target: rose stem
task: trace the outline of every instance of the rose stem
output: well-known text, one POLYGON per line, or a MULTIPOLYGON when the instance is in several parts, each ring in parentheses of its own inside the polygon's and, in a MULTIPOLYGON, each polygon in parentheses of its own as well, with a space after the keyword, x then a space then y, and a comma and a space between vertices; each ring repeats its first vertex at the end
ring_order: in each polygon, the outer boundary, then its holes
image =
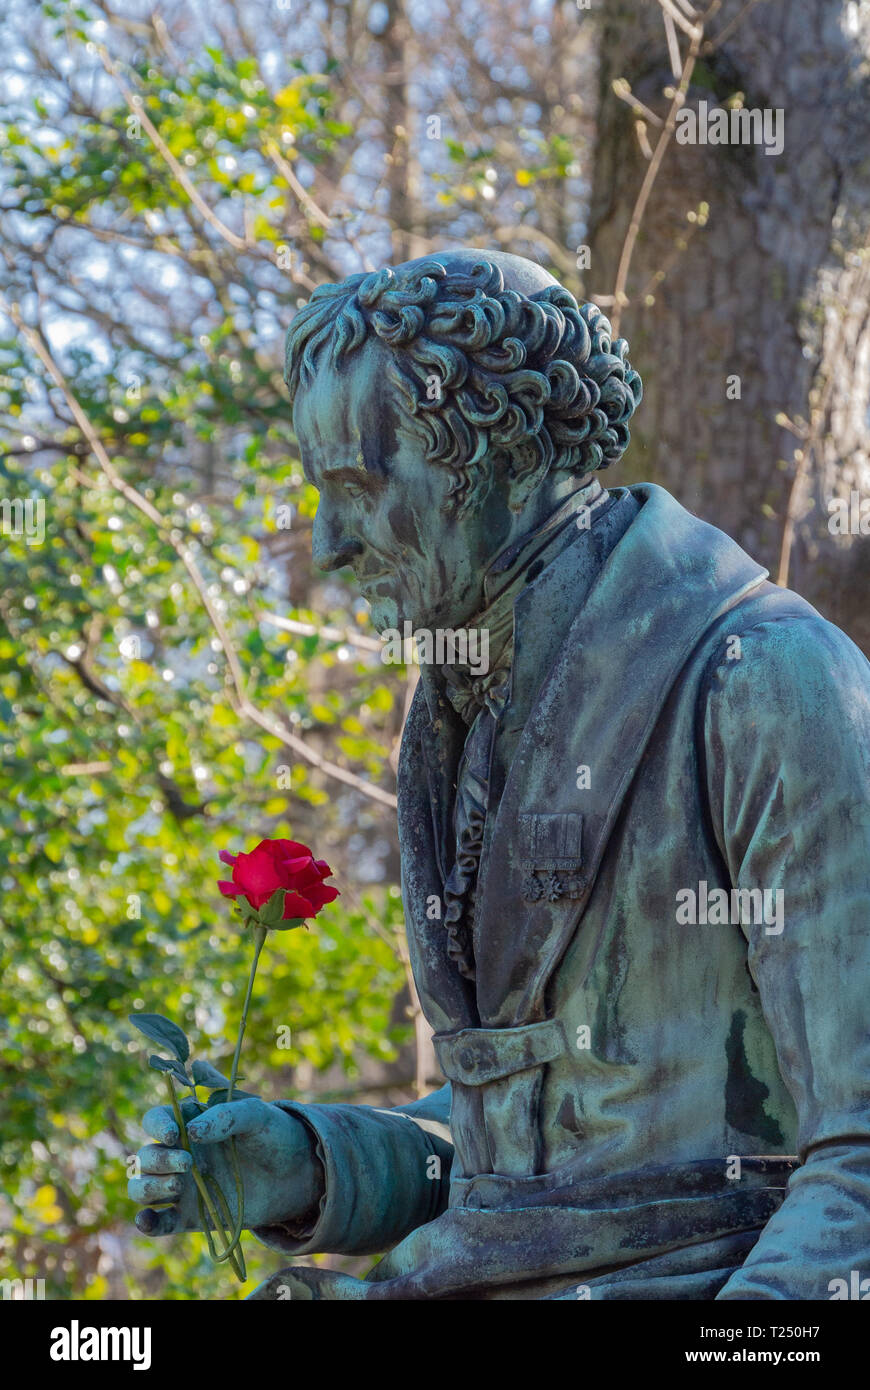
MULTIPOLYGON (((231 1103, 236 1079, 251 997, 259 959, 267 934, 267 929, 259 925, 254 928, 255 949, 249 977, 226 1096, 226 1103, 231 1103)), ((230 1252, 234 1252, 240 1240, 244 1219, 244 1190, 236 1146, 235 1137, 231 1137, 230 1144, 237 1201, 237 1216, 228 1247, 220 1259, 226 1259, 230 1252)))
MULTIPOLYGON (((244 1283, 247 1278, 246 1264, 241 1249, 236 1250, 234 1245, 230 1245, 223 1253, 217 1256, 215 1262, 219 1263, 228 1260, 231 1266, 240 1282, 244 1283)), ((228 1231, 232 1222, 232 1216, 225 1195, 212 1174, 205 1174, 206 1181, 211 1183, 214 1189, 215 1197, 220 1206, 222 1218, 228 1231)))
POLYGON ((249 1006, 259 958, 267 933, 267 929, 260 925, 256 925, 253 930, 255 945, 255 951, 251 967, 230 1076, 226 1099, 228 1103, 232 1101, 233 1092, 236 1080, 242 1044, 246 1026, 249 1006))
MULTIPOLYGON (((171 1104, 179 1131, 181 1145, 192 1157, 191 1172, 207 1212, 213 1223, 215 1230, 220 1232, 224 1245, 228 1246, 230 1238, 219 1216, 193 1156, 178 1098, 171 1074, 166 1073, 165 1078, 171 1104)), ((210 1231, 207 1226, 205 1232, 212 1256, 215 1260, 221 1260, 225 1257, 216 1255, 210 1231)))

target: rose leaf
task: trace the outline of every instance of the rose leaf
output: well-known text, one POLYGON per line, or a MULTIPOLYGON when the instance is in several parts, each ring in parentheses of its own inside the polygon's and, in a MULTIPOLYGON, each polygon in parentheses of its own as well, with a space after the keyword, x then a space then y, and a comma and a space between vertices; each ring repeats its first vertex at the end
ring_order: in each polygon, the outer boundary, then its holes
POLYGON ((181 1064, 185 1063, 190 1055, 188 1040, 180 1027, 159 1014, 139 1014, 129 1016, 129 1021, 148 1038, 173 1052, 181 1064))

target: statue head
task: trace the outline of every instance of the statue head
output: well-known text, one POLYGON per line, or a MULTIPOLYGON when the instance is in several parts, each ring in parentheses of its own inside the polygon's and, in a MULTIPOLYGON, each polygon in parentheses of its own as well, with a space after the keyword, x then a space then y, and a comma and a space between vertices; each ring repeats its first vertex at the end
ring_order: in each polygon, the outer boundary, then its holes
POLYGON ((592 304, 581 304, 536 263, 505 253, 460 249, 318 287, 289 326, 285 372, 305 474, 321 492, 313 539, 314 562, 325 570, 351 565, 378 627, 397 627, 407 619, 416 627, 457 626, 472 619, 482 606, 483 576, 494 557, 586 482, 591 474, 618 461, 630 441, 628 423, 641 397, 641 380, 628 361, 625 340, 612 341, 609 320, 592 304))

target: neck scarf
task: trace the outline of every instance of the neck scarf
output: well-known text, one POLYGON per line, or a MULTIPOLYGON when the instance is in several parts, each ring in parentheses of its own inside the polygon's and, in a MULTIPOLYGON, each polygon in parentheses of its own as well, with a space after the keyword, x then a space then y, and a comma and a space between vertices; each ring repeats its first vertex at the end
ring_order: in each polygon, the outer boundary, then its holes
POLYGON ((558 507, 542 525, 513 543, 498 556, 486 574, 484 589, 487 603, 473 625, 489 632, 490 671, 475 677, 467 667, 453 665, 441 667, 448 697, 470 729, 458 771, 454 825, 456 836, 456 858, 444 886, 447 952, 465 979, 475 980, 472 932, 476 889, 486 818, 489 806, 489 779, 493 744, 500 717, 509 696, 513 650, 513 608, 519 593, 549 564, 570 538, 567 528, 576 523, 579 508, 597 514, 609 495, 595 478, 558 507))
POLYGON ((476 676, 467 665, 450 664, 440 667, 448 698, 469 727, 483 707, 496 717, 500 714, 509 693, 513 643, 513 610, 516 599, 529 582, 548 565, 565 543, 567 530, 582 508, 588 525, 609 496, 596 477, 576 491, 547 518, 543 524, 519 538, 497 556, 487 572, 484 583, 485 606, 469 626, 488 633, 489 670, 476 676))

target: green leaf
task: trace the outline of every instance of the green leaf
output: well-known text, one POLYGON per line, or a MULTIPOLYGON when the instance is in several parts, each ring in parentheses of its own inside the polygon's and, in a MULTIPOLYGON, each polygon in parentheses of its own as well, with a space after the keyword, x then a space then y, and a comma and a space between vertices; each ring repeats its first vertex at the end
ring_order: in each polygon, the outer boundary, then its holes
POLYGON ((265 926, 275 929, 282 920, 284 908, 284 904, 286 889, 280 888, 273 893, 266 903, 262 905, 259 911, 260 922, 265 926))
POLYGON ((243 919, 246 926, 253 922, 259 923, 260 919, 260 914, 258 910, 254 908, 246 898, 241 897, 236 900, 236 909, 243 919))
MULTIPOLYGON (((206 1104, 206 1109, 211 1108, 216 1105, 226 1103, 227 1092, 228 1088, 226 1087, 221 1089, 213 1091, 206 1104)), ((253 1093, 249 1093, 241 1090, 234 1089, 232 1099, 232 1103, 238 1100, 248 1098, 257 1098, 253 1093)))
POLYGON ((192 1065, 192 1074, 196 1084, 211 1088, 218 1087, 228 1088, 229 1082, 228 1078, 223 1076, 208 1060, 195 1060, 192 1065))
POLYGON ((280 921, 272 930, 289 930, 302 926, 306 926, 306 919, 302 918, 290 919, 280 921))
POLYGON ((148 1038, 173 1052, 181 1064, 185 1063, 190 1055, 188 1040, 180 1027, 159 1014, 141 1014, 128 1016, 131 1023, 148 1038))
POLYGON ((194 1084, 188 1077, 180 1063, 151 1054, 149 1058, 149 1066, 158 1071, 171 1074, 184 1085, 192 1089, 194 1084))

